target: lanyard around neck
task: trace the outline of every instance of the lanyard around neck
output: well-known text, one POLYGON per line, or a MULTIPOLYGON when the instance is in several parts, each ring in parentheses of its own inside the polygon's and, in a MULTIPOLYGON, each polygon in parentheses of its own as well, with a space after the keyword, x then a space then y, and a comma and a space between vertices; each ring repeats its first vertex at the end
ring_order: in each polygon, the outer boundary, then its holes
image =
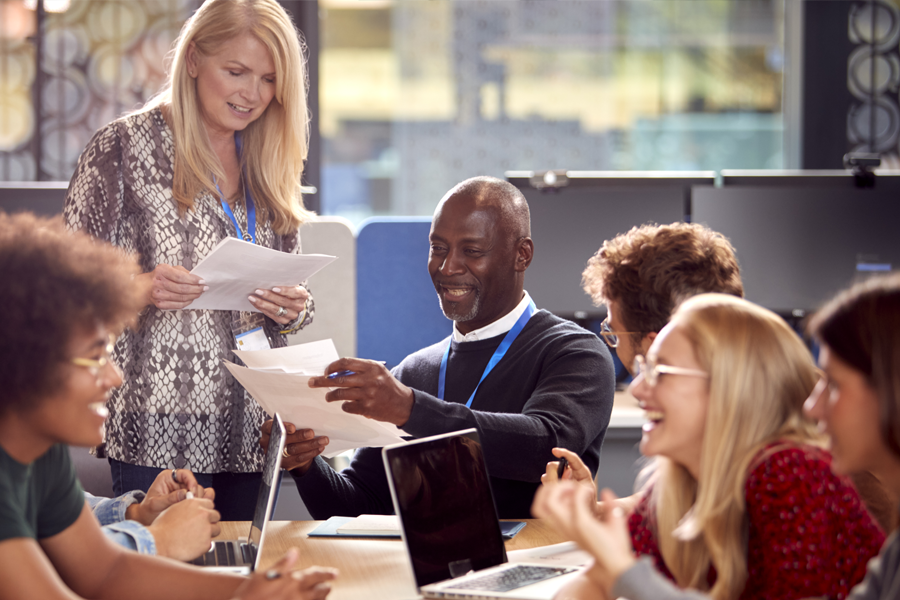
MULTIPOLYGON (((475 389, 466 403, 466 407, 470 407, 481 383, 504 356, 511 345, 524 328, 531 316, 537 311, 533 300, 530 300, 526 309, 513 326, 506 334, 489 361, 475 389)), ((446 374, 449 354, 452 343, 452 335, 442 358, 439 375, 438 390, 438 398, 444 400, 446 374)))
MULTIPOLYGON (((256 244, 256 221, 255 204, 252 198, 249 186, 245 183, 244 188, 245 201, 247 217, 247 233, 243 232, 230 206, 226 200, 218 184, 214 175, 213 180, 219 195, 220 203, 224 211, 234 225, 238 237, 248 242, 256 244)), ((240 135, 235 135, 235 141, 238 157, 240 158, 242 154, 242 140, 240 135)), ((242 173, 246 182, 246 174, 242 173)))

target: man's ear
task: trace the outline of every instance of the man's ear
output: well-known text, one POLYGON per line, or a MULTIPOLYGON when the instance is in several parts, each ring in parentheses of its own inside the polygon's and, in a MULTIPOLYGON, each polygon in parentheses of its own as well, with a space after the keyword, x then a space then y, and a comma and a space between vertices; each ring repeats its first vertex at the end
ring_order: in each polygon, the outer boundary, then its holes
POLYGON ((640 354, 645 356, 653 342, 656 338, 658 334, 657 332, 651 332, 646 334, 641 338, 640 345, 640 354))
POLYGON ((534 248, 533 241, 528 236, 519 240, 517 244, 517 249, 515 266, 515 270, 519 272, 524 272, 530 265, 533 258, 534 248))

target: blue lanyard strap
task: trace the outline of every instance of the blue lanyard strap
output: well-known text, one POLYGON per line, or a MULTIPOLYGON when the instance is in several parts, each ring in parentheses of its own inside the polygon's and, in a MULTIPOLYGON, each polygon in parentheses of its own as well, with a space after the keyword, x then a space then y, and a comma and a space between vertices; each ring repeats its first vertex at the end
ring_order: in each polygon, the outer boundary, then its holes
MULTIPOLYGON (((247 216, 247 225, 248 231, 244 234, 231 208, 225 199, 223 194, 217 183, 215 176, 212 177, 219 195, 220 203, 224 211, 232 222, 239 238, 252 243, 256 244, 256 220, 255 205, 250 190, 249 185, 245 185, 245 201, 247 216)), ((238 132, 235 136, 236 151, 239 157, 242 155, 242 138, 238 132)), ((244 172, 244 178, 246 182, 246 175, 244 172)))
MULTIPOLYGON (((505 355, 511 345, 524 328, 531 316, 537 311, 533 300, 531 300, 523 313, 519 318, 511 329, 506 334, 489 361, 475 389, 466 403, 466 407, 470 408, 476 394, 481 383, 505 355)), ((452 337, 446 348, 441 361, 438 386, 438 398, 443 400, 444 398, 447 366, 449 354, 452 343, 452 337)))
POLYGON ((238 237, 244 240, 252 243, 256 243, 256 225, 255 204, 253 200, 248 186, 245 185, 245 201, 247 213, 247 221, 248 229, 247 234, 243 232, 230 206, 225 200, 220 188, 216 182, 216 188, 219 193, 221 206, 234 225, 238 237))

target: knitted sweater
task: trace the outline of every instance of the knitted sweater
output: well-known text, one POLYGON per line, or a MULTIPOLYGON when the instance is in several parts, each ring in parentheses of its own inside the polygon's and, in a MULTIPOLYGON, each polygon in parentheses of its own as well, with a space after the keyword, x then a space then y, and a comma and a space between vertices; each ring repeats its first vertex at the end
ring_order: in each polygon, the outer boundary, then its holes
MULTIPOLYGON (((554 447, 565 447, 579 454, 592 472, 596 471, 613 404, 614 378, 611 356, 597 336, 542 309, 534 314, 503 358, 481 384, 470 408, 465 406, 492 355, 505 335, 472 342, 450 342, 449 338, 408 356, 393 372, 396 378, 414 390, 415 400, 409 420, 402 428, 414 437, 424 437, 474 427, 480 433, 499 518, 528 518, 534 494, 548 461, 555 460, 550 451, 554 447), (445 401, 436 398, 441 357, 449 342, 451 347, 447 371, 445 401)), ((359 448, 348 468, 337 474, 319 457, 304 476, 293 474, 300 493, 314 519, 324 519, 334 515, 391 514, 393 507, 379 449, 359 448)))

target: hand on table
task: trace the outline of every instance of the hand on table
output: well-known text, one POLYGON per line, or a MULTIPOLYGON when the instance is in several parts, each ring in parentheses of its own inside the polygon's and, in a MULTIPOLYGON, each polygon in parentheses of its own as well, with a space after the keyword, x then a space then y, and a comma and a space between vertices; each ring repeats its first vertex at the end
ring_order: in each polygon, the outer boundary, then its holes
POLYGON ((160 264, 155 267, 153 271, 135 277, 136 284, 144 286, 147 290, 146 305, 151 304, 162 310, 179 309, 184 308, 208 289, 203 280, 199 277, 190 273, 185 267, 160 264))
POLYGON ((209 550, 212 538, 220 533, 220 514, 214 508, 213 500, 206 498, 191 498, 178 503, 165 510, 148 528, 154 536, 158 555, 185 561, 191 560, 200 556, 209 550))
POLYGON ((298 571, 291 570, 298 557, 298 550, 292 547, 275 566, 265 571, 258 571, 237 589, 234 598, 242 600, 321 600, 327 597, 331 588, 330 581, 334 580, 339 573, 336 569, 321 567, 313 567, 298 571))
POLYGON ((305 310, 306 303, 310 295, 308 291, 301 285, 289 287, 276 287, 269 290, 256 289, 255 294, 248 297, 249 301, 264 314, 281 325, 285 325, 297 319, 301 312, 305 310))
POLYGON ((393 377, 389 370, 380 362, 355 358, 343 358, 328 365, 325 376, 309 378, 309 388, 334 388, 325 395, 328 402, 343 402, 342 409, 348 413, 361 415, 374 420, 392 423, 402 427, 409 419, 414 401, 413 391, 393 377), (353 374, 329 379, 326 375, 352 370, 353 374))
MULTIPOLYGON (((284 453, 288 456, 282 456, 281 467, 285 469, 292 470, 300 474, 305 474, 309 469, 315 457, 322 453, 329 442, 328 438, 324 436, 316 437, 314 431, 310 429, 297 430, 293 424, 285 423, 286 436, 284 453)), ((268 449, 273 424, 273 420, 269 419, 262 424, 260 444, 264 450, 268 449)))
POLYGON ((575 542, 594 557, 594 565, 587 573, 591 579, 609 593, 619 576, 635 563, 625 511, 616 504, 617 497, 607 488, 601 494, 604 509, 599 517, 595 515, 596 504, 594 492, 585 486, 573 481, 563 481, 556 485, 540 486, 531 509, 535 516, 546 520, 565 537, 575 542))
POLYGON ((126 518, 137 521, 146 526, 150 526, 163 511, 187 498, 187 492, 191 492, 194 498, 215 500, 215 491, 211 488, 204 488, 198 484, 192 472, 185 469, 175 470, 177 481, 173 476, 173 470, 161 471, 149 488, 145 497, 141 503, 130 505, 126 510, 126 518))

